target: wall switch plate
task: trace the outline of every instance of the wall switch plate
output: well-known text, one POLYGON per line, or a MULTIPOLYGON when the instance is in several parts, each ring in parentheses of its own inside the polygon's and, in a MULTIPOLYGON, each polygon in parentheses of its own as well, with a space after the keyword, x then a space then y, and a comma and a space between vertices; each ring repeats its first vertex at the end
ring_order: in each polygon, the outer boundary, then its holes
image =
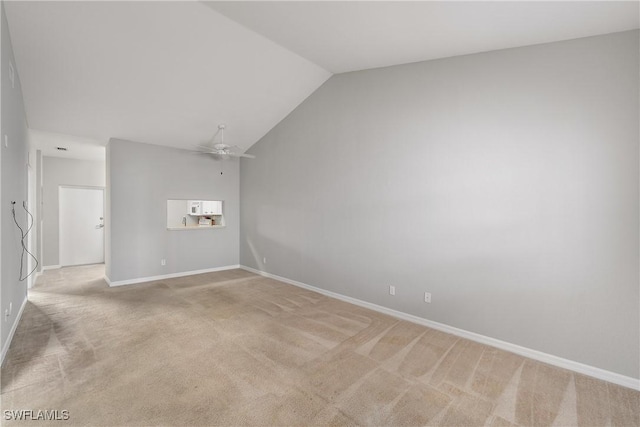
POLYGON ((391 285, 389 287, 389 294, 395 296, 395 286, 391 285))
POLYGON ((265 257, 263 257, 263 264, 266 264, 267 262, 267 258, 265 257))
POLYGON ((427 292, 425 292, 424 299, 425 302, 427 303, 431 303, 431 293, 427 292))
POLYGON ((12 313, 12 302, 10 302, 9 307, 9 315, 13 314, 12 313))
POLYGON ((7 147, 8 147, 8 137, 5 133, 4 138, 4 146, 7 147))
POLYGON ((166 259, 161 259, 161 266, 165 266, 166 264, 166 259))

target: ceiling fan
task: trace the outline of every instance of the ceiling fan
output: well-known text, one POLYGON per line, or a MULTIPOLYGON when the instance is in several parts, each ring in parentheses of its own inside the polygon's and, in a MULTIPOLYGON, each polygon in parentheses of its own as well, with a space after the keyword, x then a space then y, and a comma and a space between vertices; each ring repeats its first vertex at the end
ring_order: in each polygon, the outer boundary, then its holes
MULTIPOLYGON (((221 138, 219 143, 215 143, 211 146, 205 145, 199 145, 198 147, 200 151, 207 154, 211 154, 217 157, 224 159, 231 157, 255 158, 255 156, 235 151, 241 148, 237 146, 231 146, 224 143, 224 131, 226 126, 224 124, 220 124, 218 127, 221 138)), ((214 137, 215 140, 215 134, 214 137)))

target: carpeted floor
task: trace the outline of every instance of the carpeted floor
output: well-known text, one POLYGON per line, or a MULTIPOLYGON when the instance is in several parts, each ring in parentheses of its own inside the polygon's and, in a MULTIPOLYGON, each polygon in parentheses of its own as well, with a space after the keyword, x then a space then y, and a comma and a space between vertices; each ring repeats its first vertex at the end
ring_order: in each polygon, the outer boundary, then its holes
MULTIPOLYGON (((241 270, 233 270, 108 289, 103 279, 103 265, 48 270, 35 285, 2 370, 2 410, 68 410, 70 419, 56 425, 346 425, 547 426, 631 426, 640 424, 640 393, 397 319, 241 270)), ((11 424, 3 411, 3 424, 11 424)))

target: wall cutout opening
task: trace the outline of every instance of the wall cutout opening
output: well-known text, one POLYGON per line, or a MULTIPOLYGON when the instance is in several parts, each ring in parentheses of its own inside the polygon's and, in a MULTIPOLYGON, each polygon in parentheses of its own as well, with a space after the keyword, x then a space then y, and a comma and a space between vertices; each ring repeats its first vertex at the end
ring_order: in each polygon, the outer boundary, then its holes
POLYGON ((225 222, 223 212, 223 201, 201 200, 167 200, 167 229, 172 230, 184 230, 207 229, 225 227, 225 222))

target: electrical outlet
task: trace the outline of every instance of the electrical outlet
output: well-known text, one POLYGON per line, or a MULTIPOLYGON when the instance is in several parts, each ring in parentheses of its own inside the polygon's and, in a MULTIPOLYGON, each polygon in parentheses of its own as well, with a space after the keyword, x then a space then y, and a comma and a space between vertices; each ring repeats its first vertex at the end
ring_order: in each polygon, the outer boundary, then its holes
POLYGON ((431 293, 427 292, 425 292, 424 299, 425 302, 427 303, 431 303, 431 293))
POLYGON ((393 296, 395 296, 395 290, 396 292, 395 286, 391 285, 389 287, 389 294, 393 296))
POLYGON ((166 264, 166 259, 161 259, 161 266, 165 266, 166 264))

